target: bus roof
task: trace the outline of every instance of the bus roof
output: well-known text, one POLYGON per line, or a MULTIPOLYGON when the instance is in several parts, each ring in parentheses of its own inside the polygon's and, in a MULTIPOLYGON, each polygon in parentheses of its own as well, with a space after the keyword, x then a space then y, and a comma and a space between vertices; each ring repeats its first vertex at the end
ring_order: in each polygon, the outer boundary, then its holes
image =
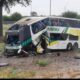
POLYGON ((23 25, 27 25, 25 24, 30 25, 39 21, 47 18, 48 17, 25 17, 27 18, 23 18, 15 23, 16 24, 23 25))
POLYGON ((73 20, 80 21, 80 19, 70 18, 60 17, 52 16, 49 16, 45 17, 29 17, 23 18, 12 25, 16 24, 23 25, 30 25, 44 19, 49 18, 53 18, 62 19, 69 20, 73 20))
POLYGON ((55 18, 62 19, 73 20, 80 21, 80 19, 72 18, 60 17, 54 16, 50 16, 50 18, 55 18))

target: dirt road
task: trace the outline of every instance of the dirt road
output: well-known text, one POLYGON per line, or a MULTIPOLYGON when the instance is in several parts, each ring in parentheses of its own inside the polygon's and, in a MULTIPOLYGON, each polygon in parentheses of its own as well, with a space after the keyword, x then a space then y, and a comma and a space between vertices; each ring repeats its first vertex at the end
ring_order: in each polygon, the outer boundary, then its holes
POLYGON ((8 67, 0 68, 0 70, 5 69, 5 70, 9 67, 9 68, 13 68, 18 72, 32 71, 36 74, 32 77, 28 77, 31 78, 80 78, 80 59, 75 59, 74 56, 75 56, 77 52, 76 53, 72 51, 70 52, 60 52, 59 51, 60 55, 61 56, 57 56, 57 54, 58 52, 53 52, 49 53, 45 55, 29 56, 30 57, 20 58, 15 57, 17 56, 9 58, 1 57, 0 58, 0 63, 4 62, 9 63, 9 65, 8 67), (39 60, 46 60, 49 64, 45 67, 40 67, 40 66, 36 64, 37 63, 35 62, 39 60))

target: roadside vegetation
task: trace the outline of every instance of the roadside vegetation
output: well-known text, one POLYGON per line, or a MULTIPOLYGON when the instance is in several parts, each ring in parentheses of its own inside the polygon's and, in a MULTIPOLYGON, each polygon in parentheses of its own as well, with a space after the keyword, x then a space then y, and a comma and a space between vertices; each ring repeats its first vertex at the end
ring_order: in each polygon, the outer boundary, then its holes
POLYGON ((12 67, 7 67, 5 68, 0 68, 0 78, 7 79, 17 78, 20 79, 25 78, 23 79, 28 78, 33 78, 36 74, 36 72, 34 71, 27 71, 29 70, 23 71, 16 71, 18 70, 12 67))
POLYGON ((45 60, 40 60, 36 61, 36 64, 40 66, 41 67, 45 67, 50 64, 49 63, 49 62, 45 60))
POLYGON ((10 25, 8 24, 6 25, 5 23, 3 26, 3 36, 5 36, 5 32, 9 29, 10 25))
MULTIPOLYGON (((1 43, 0 41, 0 54, 2 54, 4 50, 4 46, 5 44, 3 40, 1 43)), ((3 29, 3 35, 5 38, 5 32, 9 29, 10 25, 2 25, 4 26, 3 29)))

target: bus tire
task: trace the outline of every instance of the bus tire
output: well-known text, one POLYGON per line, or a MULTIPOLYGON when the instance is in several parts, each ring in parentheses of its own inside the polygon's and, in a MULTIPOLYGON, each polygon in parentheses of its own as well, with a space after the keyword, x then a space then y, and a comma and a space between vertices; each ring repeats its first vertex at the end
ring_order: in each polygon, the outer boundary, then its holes
POLYGON ((70 42, 67 46, 67 50, 69 51, 72 50, 72 44, 70 42))
POLYGON ((74 43, 73 48, 74 51, 78 49, 78 43, 74 43))

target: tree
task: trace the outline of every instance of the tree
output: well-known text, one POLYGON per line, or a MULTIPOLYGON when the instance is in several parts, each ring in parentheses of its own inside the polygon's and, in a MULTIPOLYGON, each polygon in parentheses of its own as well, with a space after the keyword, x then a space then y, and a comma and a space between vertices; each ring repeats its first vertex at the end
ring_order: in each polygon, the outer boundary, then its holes
POLYGON ((80 15, 79 16, 78 14, 77 19, 80 19, 80 15))
POLYGON ((32 13, 31 11, 31 16, 38 16, 37 12, 33 11, 32 13))
POLYGON ((16 12, 17 13, 13 13, 10 17, 12 21, 17 21, 22 18, 22 15, 21 14, 16 12))
POLYGON ((27 5, 25 4, 29 5, 31 1, 32 0, 0 0, 0 37, 4 36, 3 35, 3 31, 2 20, 2 11, 4 6, 5 10, 7 10, 7 12, 10 12, 10 7, 15 6, 17 3, 25 6, 27 5))
POLYGON ((77 18, 78 14, 75 12, 67 11, 69 12, 64 12, 62 15, 62 17, 73 18, 77 18))
POLYGON ((11 21, 11 17, 6 15, 3 16, 3 21, 11 21))

